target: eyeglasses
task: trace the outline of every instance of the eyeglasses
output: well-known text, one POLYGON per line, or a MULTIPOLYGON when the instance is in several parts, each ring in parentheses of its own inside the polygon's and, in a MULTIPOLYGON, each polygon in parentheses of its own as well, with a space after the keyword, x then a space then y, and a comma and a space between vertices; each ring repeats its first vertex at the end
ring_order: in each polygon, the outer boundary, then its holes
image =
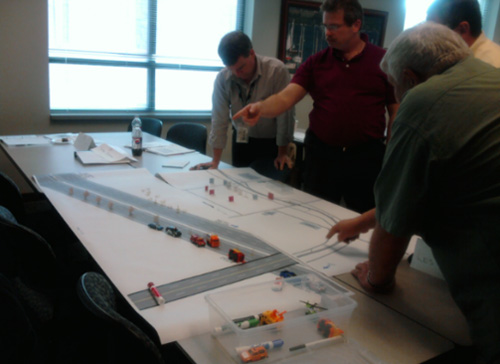
POLYGON ((322 24, 323 29, 326 31, 326 30, 333 31, 337 30, 346 24, 344 23, 340 24, 322 24))

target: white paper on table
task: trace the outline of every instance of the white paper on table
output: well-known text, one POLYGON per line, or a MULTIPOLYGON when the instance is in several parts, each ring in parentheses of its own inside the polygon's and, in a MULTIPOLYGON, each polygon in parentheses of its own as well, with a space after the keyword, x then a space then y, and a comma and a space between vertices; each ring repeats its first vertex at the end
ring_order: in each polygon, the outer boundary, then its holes
POLYGON ((137 161, 137 160, 129 156, 123 151, 116 147, 113 147, 107 144, 101 144, 100 146, 93 148, 89 151, 77 151, 76 154, 83 164, 105 164, 128 163, 131 161, 137 161))
POLYGON ((162 167, 173 168, 183 168, 190 163, 186 160, 170 160, 172 161, 164 162, 162 166, 162 167))
POLYGON ((166 145, 154 147, 150 147, 146 149, 146 151, 151 153, 158 154, 164 156, 170 156, 190 153, 195 152, 195 150, 186 148, 179 145, 173 144, 169 144, 171 145, 166 145))
POLYGON ((17 135, 13 136, 0 136, 0 141, 1 139, 5 145, 9 146, 15 146, 34 145, 38 145, 49 144, 50 140, 40 135, 17 135))

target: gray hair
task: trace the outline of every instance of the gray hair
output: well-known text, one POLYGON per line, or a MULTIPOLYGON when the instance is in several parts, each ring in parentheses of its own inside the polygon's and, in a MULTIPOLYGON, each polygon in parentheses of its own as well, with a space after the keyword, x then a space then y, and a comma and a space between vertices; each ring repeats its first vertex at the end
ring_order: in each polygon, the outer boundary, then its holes
POLYGON ((442 25, 432 22, 425 22, 406 30, 402 33, 393 41, 381 62, 380 66, 383 71, 393 79, 396 84, 401 84, 404 70, 408 68, 420 77, 425 80, 433 75, 441 73, 451 67, 471 54, 471 51, 465 42, 457 33, 442 25))

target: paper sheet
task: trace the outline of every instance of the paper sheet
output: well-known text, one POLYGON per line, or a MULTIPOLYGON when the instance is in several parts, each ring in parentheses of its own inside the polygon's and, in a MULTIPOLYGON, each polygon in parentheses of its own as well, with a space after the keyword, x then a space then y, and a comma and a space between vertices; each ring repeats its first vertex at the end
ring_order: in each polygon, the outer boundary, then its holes
POLYGON ((50 144, 50 140, 43 136, 37 135, 19 135, 17 136, 0 136, 0 140, 8 146, 18 146, 33 145, 37 145, 50 144))
POLYGON ((75 151, 76 155, 83 164, 110 164, 129 163, 132 161, 137 161, 136 159, 129 156, 123 151, 122 151, 117 147, 113 147, 107 144, 102 144, 97 147, 93 148, 88 151, 75 151))

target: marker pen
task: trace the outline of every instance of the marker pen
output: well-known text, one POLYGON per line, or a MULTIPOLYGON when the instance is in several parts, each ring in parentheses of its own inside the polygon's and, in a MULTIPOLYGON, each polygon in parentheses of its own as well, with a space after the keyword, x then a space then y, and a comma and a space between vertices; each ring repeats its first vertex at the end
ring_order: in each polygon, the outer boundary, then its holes
POLYGON ((148 287, 150 291, 159 306, 160 305, 165 304, 165 300, 158 290, 155 286, 153 282, 149 282, 148 285, 148 287))
POLYGON ((296 351, 302 349, 312 349, 316 347, 334 342, 344 342, 345 340, 343 335, 333 337, 324 339, 311 342, 299 345, 292 347, 289 348, 289 351, 296 351))
POLYGON ((246 346, 236 347, 235 349, 238 354, 242 352, 258 346, 262 346, 268 350, 281 347, 283 346, 284 342, 282 339, 278 339, 274 340, 261 343, 256 345, 246 346))

